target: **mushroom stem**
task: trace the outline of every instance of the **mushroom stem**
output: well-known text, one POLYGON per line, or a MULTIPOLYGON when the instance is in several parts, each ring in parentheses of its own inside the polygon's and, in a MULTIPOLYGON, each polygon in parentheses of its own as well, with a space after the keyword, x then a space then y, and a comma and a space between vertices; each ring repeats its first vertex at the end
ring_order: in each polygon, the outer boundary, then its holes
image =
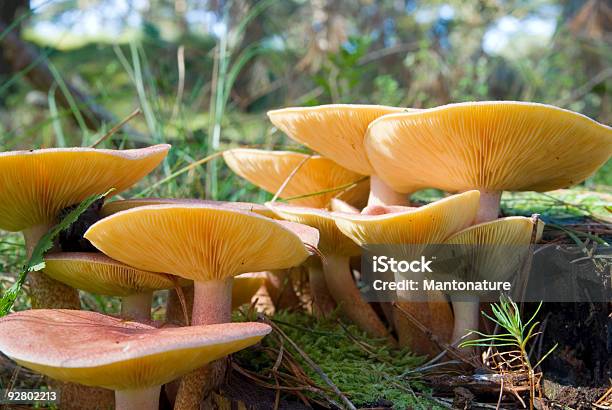
POLYGON ((480 190, 480 198, 479 209, 474 224, 485 222, 497 219, 499 214, 500 208, 500 203, 502 191, 496 191, 480 190))
POLYGON ((370 193, 367 204, 368 206, 375 205, 397 205, 408 206, 410 205, 410 201, 407 195, 399 193, 390 188, 385 182, 375 175, 371 175, 370 180, 370 193))
POLYGON ((122 297, 121 302, 121 318, 144 323, 150 322, 151 318, 152 292, 145 292, 122 297))
MULTIPOLYGON (((30 285, 31 303, 33 308, 46 308, 67 309, 80 310, 80 302, 77 290, 56 280, 50 278, 42 272, 29 272, 28 277, 30 285)), ((53 225, 40 225, 29 228, 23 231, 23 235, 25 240, 26 245, 27 257, 31 257, 36 246, 42 237, 50 230, 53 225)))
POLYGON ((324 256, 323 265, 325 279, 329 290, 340 307, 341 311, 353 322, 373 337, 389 338, 395 344, 387 329, 372 307, 366 302, 363 299, 350 270, 349 257, 339 255, 329 254, 324 256))
POLYGON ((115 391, 115 410, 157 410, 159 406, 159 402, 161 386, 154 386, 154 387, 135 390, 119 390, 115 391))
MULTIPOLYGON (((451 339, 453 343, 456 343, 468 333, 472 330, 478 330, 479 324, 479 297, 472 295, 450 295, 454 313, 454 327, 452 337, 451 339)), ((467 340, 474 337, 472 335, 463 340, 467 340)))
POLYGON ((317 316, 326 316, 333 312, 336 306, 333 298, 329 291, 320 261, 316 260, 308 264, 309 283, 311 294, 313 301, 313 313, 317 316))
MULTIPOLYGON (((194 299, 192 315, 192 325, 207 325, 231 322, 231 311, 233 278, 229 277, 224 280, 194 281, 194 299)), ((181 380, 174 407, 175 410, 199 410, 202 399, 211 391, 219 386, 224 378, 226 370, 226 364, 225 359, 219 359, 184 376, 181 380)))
POLYGON ((198 281, 194 282, 194 301, 192 315, 192 325, 202 325, 223 323, 227 323, 231 322, 231 311, 232 291, 233 277, 219 280, 213 280, 202 282, 198 281))

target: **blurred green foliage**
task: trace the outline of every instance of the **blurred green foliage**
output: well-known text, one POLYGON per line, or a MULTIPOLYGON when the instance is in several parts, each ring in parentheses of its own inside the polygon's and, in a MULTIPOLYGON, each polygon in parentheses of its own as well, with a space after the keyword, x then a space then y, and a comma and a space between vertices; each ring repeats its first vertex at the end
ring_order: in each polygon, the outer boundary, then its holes
MULTIPOLYGON (((264 111, 282 106, 333 103, 372 103, 418 107, 429 107, 452 102, 495 99, 538 101, 576 110, 605 123, 610 121, 611 51, 609 22, 597 14, 602 1, 552 0, 495 2, 491 0, 379 1, 361 0, 354 2, 312 1, 237 1, 228 3, 164 0, 135 1, 95 0, 84 2, 54 0, 32 2, 31 14, 22 19, 21 35, 35 44, 56 79, 55 90, 34 87, 23 72, 0 74, 0 94, 0 150, 44 146, 87 145, 113 125, 107 120, 100 129, 92 130, 73 120, 76 108, 61 105, 53 93, 64 84, 72 84, 85 93, 92 102, 113 114, 118 121, 140 106, 145 114, 129 123, 131 127, 107 142, 106 147, 127 147, 166 141, 175 146, 167 161, 150 179, 158 180, 221 148, 239 145, 297 149, 301 148, 271 127, 264 111)), ((180 196, 210 196, 219 199, 263 200, 268 196, 233 176, 218 159, 212 167, 193 169, 161 185, 159 190, 148 194, 180 196), (204 177, 204 172, 214 175, 214 182, 204 177)), ((604 189, 612 183, 610 164, 586 184, 592 189, 604 189)))

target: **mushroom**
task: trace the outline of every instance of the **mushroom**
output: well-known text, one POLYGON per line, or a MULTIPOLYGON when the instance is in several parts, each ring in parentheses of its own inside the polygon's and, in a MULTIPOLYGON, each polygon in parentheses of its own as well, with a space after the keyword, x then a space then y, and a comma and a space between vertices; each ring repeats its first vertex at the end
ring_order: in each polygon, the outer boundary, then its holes
POLYGON ((303 144, 347 169, 362 175, 370 175, 370 192, 368 204, 409 205, 409 201, 405 193, 410 191, 394 191, 382 180, 377 175, 366 153, 364 145, 364 138, 368 127, 371 122, 382 116, 395 113, 409 112, 413 109, 373 105, 362 105, 335 104, 310 107, 293 107, 269 111, 268 116, 272 123, 291 138, 303 144))
MULTIPOLYGON (((447 281, 457 280, 467 282, 478 282, 484 280, 492 282, 505 281, 513 274, 520 270, 528 253, 534 229, 534 222, 531 218, 521 217, 508 217, 475 225, 454 234, 444 242, 452 247, 449 251, 456 256, 440 261, 438 257, 437 267, 432 275, 437 278, 441 278, 447 281)), ((481 293, 474 291, 448 292, 452 302, 455 319, 453 332, 451 340, 455 343, 463 337, 469 330, 478 329, 479 319, 479 299, 481 293)), ((536 234, 536 241, 542 236, 543 224, 539 219, 536 234)))
POLYGON ((453 192, 477 189, 481 192, 480 209, 476 222, 482 222, 498 218, 501 191, 546 191, 578 184, 592 174, 612 156, 612 129, 580 114, 549 105, 521 102, 494 101, 451 104, 431 109, 385 116, 375 121, 370 125, 365 141, 366 151, 377 174, 392 188, 399 191, 435 188, 453 192))
POLYGON ((343 313, 354 323, 372 336, 390 338, 389 331, 370 305, 364 301, 354 280, 350 267, 349 257, 360 254, 360 248, 338 229, 330 213, 321 209, 309 208, 269 202, 266 205, 284 219, 314 227, 319 231, 320 237, 318 248, 322 255, 323 273, 318 265, 310 264, 309 269, 309 275, 311 290, 316 305, 325 313, 329 313, 329 309, 334 307, 327 306, 328 300, 323 300, 327 296, 318 286, 319 282, 324 281, 331 295, 338 304, 343 313))
POLYGON ((292 204, 316 208, 327 208, 332 198, 338 196, 351 203, 362 205, 367 197, 368 183, 364 176, 344 168, 328 158, 287 151, 269 151, 254 149, 237 148, 223 152, 224 160, 233 172, 257 186, 271 193, 275 194, 280 190, 279 198, 286 199, 292 204), (348 189, 351 184, 355 184, 352 189, 348 189))
POLYGON ((127 320, 134 320, 147 323, 151 320, 151 304, 153 291, 172 288, 176 285, 169 275, 140 270, 114 260, 105 255, 98 253, 65 252, 46 255, 44 273, 49 277, 77 289, 96 294, 121 297, 121 317, 127 320))
MULTIPOLYGON (((277 218, 276 214, 263 205, 244 202, 226 202, 196 199, 152 198, 137 198, 106 202, 101 210, 101 216, 106 217, 118 212, 136 207, 150 205, 173 204, 219 205, 231 209, 253 212, 271 218, 277 218)), ((299 299, 294 291, 291 279, 285 270, 272 270, 267 273, 266 287, 272 298, 280 308, 284 308, 299 304, 299 299)), ((171 290, 167 301, 166 310, 166 321, 179 324, 185 322, 182 304, 176 290, 171 290)), ((193 303, 193 283, 181 286, 181 291, 190 316, 193 303)))
MULTIPOLYGON (((155 272, 167 272, 195 282, 195 296, 193 314, 193 325, 230 322, 232 277, 242 273, 261 271, 266 268, 277 269, 287 268, 298 265, 308 257, 308 251, 299 236, 280 222, 250 212, 240 211, 219 205, 179 204, 164 204, 138 207, 119 212, 101 220, 89 228, 84 237, 108 256, 139 269, 155 272)), ((312 236, 312 230, 298 227, 312 236)))
MULTIPOLYGON (((231 322, 231 296, 233 276, 243 273, 261 271, 267 269, 284 269, 301 264, 310 254, 302 239, 315 247, 319 235, 314 229, 296 224, 283 223, 252 213, 218 205, 184 204, 166 204, 137 207, 113 214, 90 227, 85 236, 92 244, 109 256, 136 268, 156 272, 165 272, 194 281, 194 300, 192 314, 192 325, 223 323, 231 322)), ((181 390, 199 392, 213 387, 219 380, 204 380, 204 371, 188 376, 188 380, 183 382, 176 402, 187 408, 198 405, 200 398, 195 394, 181 394, 181 390)))
MULTIPOLYGON (((56 222, 60 211, 85 199, 93 194, 102 194, 113 188, 112 195, 127 189, 154 169, 166 156, 170 146, 165 144, 141 149, 127 150, 114 150, 83 148, 44 149, 27 151, 0 152, 0 229, 16 232, 21 231, 24 236, 29 257, 40 239, 56 222)), ((54 307, 79 309, 80 305, 77 292, 65 285, 50 279, 40 272, 31 272, 29 276, 32 304, 34 308, 54 307)))
MULTIPOLYGON (((478 209, 479 191, 468 191, 417 208, 401 207, 381 207, 373 209, 378 211, 371 215, 342 213, 333 213, 332 215, 339 230, 366 250, 373 245, 394 245, 400 259, 412 260, 423 255, 429 245, 441 243, 454 233, 471 225, 476 216, 478 209), (386 210, 393 212, 381 213, 386 210)), ((439 299, 435 294, 430 295, 422 291, 397 291, 399 299, 405 301, 402 306, 443 339, 449 339, 452 327, 452 317, 448 303, 439 299)), ((401 318, 401 313, 395 310, 393 315, 401 346, 410 346, 415 353, 424 354, 432 353, 431 343, 420 331, 401 318)), ((424 277, 423 273, 411 273, 411 279, 421 282, 424 277)), ((405 279, 399 272, 394 272, 397 281, 405 279)))
POLYGON ((40 309, 13 313, 0 319, 0 351, 20 365, 55 379, 115 390, 116 410, 158 410, 161 385, 210 362, 255 344, 272 330, 268 325, 260 323, 236 323, 159 329, 141 323, 127 321, 93 312, 56 309, 40 309))

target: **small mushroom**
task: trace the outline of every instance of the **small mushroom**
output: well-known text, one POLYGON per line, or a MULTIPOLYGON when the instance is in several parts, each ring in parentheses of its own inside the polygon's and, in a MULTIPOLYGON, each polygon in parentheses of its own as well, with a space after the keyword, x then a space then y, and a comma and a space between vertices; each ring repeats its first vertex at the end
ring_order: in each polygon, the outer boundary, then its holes
MULTIPOLYGON (((116 213, 96 223, 86 232, 85 237, 95 246, 110 257, 140 269, 156 272, 165 272, 194 281, 194 300, 192 314, 192 325, 226 323, 231 321, 231 297, 233 276, 243 273, 262 271, 268 269, 284 269, 301 264, 310 254, 302 239, 316 243, 319 235, 313 228, 276 221, 251 212, 241 211, 219 205, 183 204, 166 204, 137 207, 116 213)), ((201 399, 196 393, 215 386, 220 380, 206 380, 202 375, 204 371, 188 375, 188 381, 184 380, 176 401, 186 408, 197 405, 201 399)))
POLYGON ((114 260, 105 255, 98 253, 65 252, 46 255, 45 265, 43 272, 51 278, 77 289, 96 294, 121 297, 121 317, 127 320, 136 320, 147 324, 151 319, 151 304, 153 290, 172 289, 176 285, 169 275, 140 270, 114 260))
POLYGON ((368 183, 364 176, 342 167, 330 159, 316 155, 312 156, 300 153, 287 151, 268 151, 256 149, 237 148, 225 151, 223 155, 226 163, 236 174, 268 192, 275 194, 282 188, 279 197, 283 199, 297 197, 288 201, 292 204, 316 208, 327 208, 332 198, 339 196, 349 202, 362 205, 367 197, 368 183), (355 184, 352 190, 347 188, 348 184, 355 184))
POLYGON ((13 313, 0 319, 0 351, 20 365, 55 379, 115 390, 116 410, 158 410, 161 385, 170 381, 210 362, 255 344, 272 330, 268 325, 260 323, 236 323, 159 329, 141 323, 127 321, 93 312, 55 309, 40 309, 13 313))
POLYGON ((394 191, 382 180, 378 177, 365 150, 364 139, 368 127, 371 122, 384 115, 414 111, 406 108, 371 105, 334 104, 309 107, 293 107, 269 111, 268 116, 272 123, 291 138, 303 144, 347 169, 362 175, 370 175, 370 193, 367 204, 410 205, 405 191, 394 191))
MULTIPOLYGON (((0 229, 16 232, 21 231, 25 238, 28 256, 29 256, 40 239, 57 221, 57 217, 63 209, 80 202, 93 194, 102 194, 114 187, 113 195, 127 189, 154 169, 166 156, 170 146, 164 144, 141 149, 127 150, 116 150, 81 148, 44 149, 28 151, 16 151, 0 153, 0 229)), ((40 272, 30 272, 29 277, 33 308, 53 307, 79 309, 80 305, 77 292, 65 285, 50 279, 40 272)))
MULTIPOLYGON (((447 280, 456 280, 468 282, 478 282, 484 280, 494 282, 507 280, 509 276, 519 271, 528 253, 534 229, 534 222, 531 218, 521 217, 508 217, 475 225, 454 234, 444 243, 453 246, 452 252, 459 256, 447 261, 453 265, 446 270, 435 269, 435 276, 447 280)), ((481 295, 478 291, 460 291, 448 293, 452 302, 455 320, 451 341, 456 342, 471 330, 478 330, 479 318, 479 299, 481 295)), ((541 236, 544 224, 539 219, 536 234, 536 242, 541 236)))
MULTIPOLYGON (((415 208, 393 206, 375 208, 372 215, 339 213, 332 214, 338 229, 362 247, 367 249, 369 245, 392 245, 399 252, 398 259, 413 260, 423 255, 429 245, 442 243, 453 234, 471 225, 476 216, 478 209, 479 191, 469 191, 464 193, 448 197, 421 207, 415 208)), ((403 300, 402 307, 418 318, 420 322, 427 326, 442 339, 449 339, 452 327, 452 317, 448 303, 435 294, 428 294, 423 291, 397 291, 399 297, 403 300)), ((401 317, 401 312, 395 310, 393 315, 401 346, 410 346, 415 353, 424 354, 433 354, 431 343, 423 333, 401 317)), ((423 273, 412 273, 410 278, 421 282, 424 277, 423 273)), ((395 273, 396 280, 404 280, 401 274, 395 273)))
POLYGON ((477 189, 481 192, 479 213, 476 223, 498 218, 501 191, 547 191, 574 185, 586 179, 612 156, 612 129, 583 115, 549 105, 523 102, 494 101, 452 104, 430 109, 385 116, 371 123, 365 141, 366 152, 377 174, 392 188, 401 191, 413 191, 425 188, 436 188, 451 192, 477 189))

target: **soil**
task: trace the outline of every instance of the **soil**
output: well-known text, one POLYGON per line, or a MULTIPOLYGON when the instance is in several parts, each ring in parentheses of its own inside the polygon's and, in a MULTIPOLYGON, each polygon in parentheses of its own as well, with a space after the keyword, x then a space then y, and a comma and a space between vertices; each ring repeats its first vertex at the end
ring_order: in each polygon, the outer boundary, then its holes
POLYGON ((543 385, 544 392, 549 404, 554 403, 566 406, 573 409, 582 410, 593 409, 592 404, 605 394, 607 388, 587 387, 580 387, 561 385, 549 380, 544 380, 543 385))
MULTIPOLYGON (((63 252, 100 252, 86 239, 82 237, 89 228, 89 227, 101 219, 100 213, 105 199, 99 199, 93 203, 90 207, 86 209, 72 225, 60 233, 59 240, 60 247, 63 252)), ((79 205, 74 205, 61 210, 58 219, 61 220, 70 212, 75 209, 79 205)))
MULTIPOLYGON (((589 387, 601 387, 609 385, 609 381, 612 376, 612 354, 610 332, 611 322, 609 305, 604 303, 547 303, 542 306, 539 316, 545 324, 543 343, 538 353, 544 354, 558 342, 558 347, 542 364, 542 369, 547 379, 564 386, 589 387)), ((533 304, 529 308, 534 309, 533 304)))

